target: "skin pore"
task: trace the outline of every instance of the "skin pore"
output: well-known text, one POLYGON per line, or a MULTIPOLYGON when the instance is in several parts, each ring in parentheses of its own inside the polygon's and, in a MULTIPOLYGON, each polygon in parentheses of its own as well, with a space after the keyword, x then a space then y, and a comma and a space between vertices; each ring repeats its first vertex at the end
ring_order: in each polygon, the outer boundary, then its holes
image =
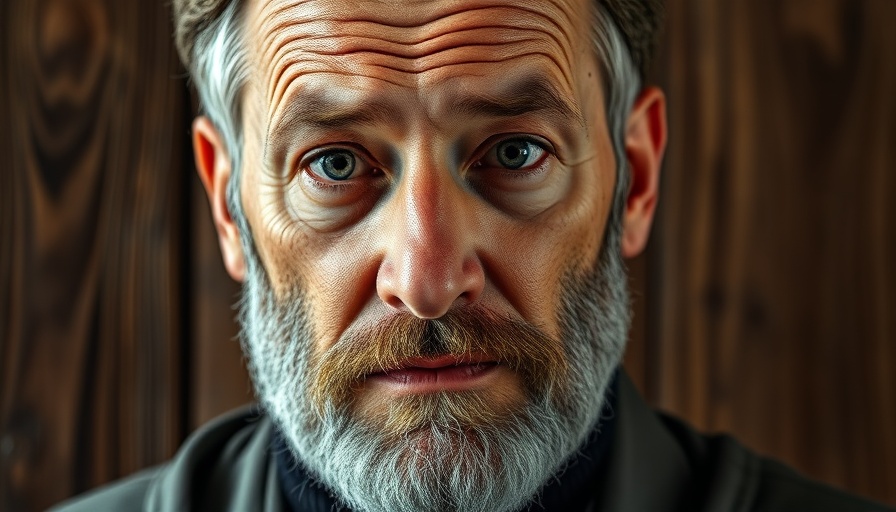
MULTIPOLYGON (((613 197, 617 165, 607 126, 600 75, 590 41, 589 10, 585 1, 413 1, 377 2, 253 0, 247 3, 244 22, 251 73, 242 95, 244 143, 241 195, 252 238, 275 303, 302 307, 259 316, 285 322, 300 315, 309 335, 288 336, 273 328, 266 333, 269 344, 287 346, 287 338, 303 348, 284 350, 283 360, 306 347, 311 361, 372 329, 409 319, 431 320, 474 308, 490 317, 526 324, 544 335, 539 344, 553 343, 560 359, 605 363, 591 383, 570 393, 601 392, 618 359, 588 345, 589 333, 599 329, 583 324, 579 341, 571 344, 560 305, 569 298, 570 276, 590 275, 597 262, 613 197)), ((659 90, 644 90, 629 117, 625 141, 632 177, 619 250, 626 256, 637 254, 646 242, 655 202, 658 170, 665 139, 664 104, 659 90)), ((227 211, 225 196, 231 168, 222 138, 206 118, 194 123, 197 166, 208 191, 228 272, 237 280, 247 279, 245 242, 227 211)), ((425 387, 427 397, 469 391, 489 421, 508 417, 527 403, 527 375, 502 361, 456 388, 425 387)), ((414 416, 418 407, 389 408, 421 396, 420 389, 397 386, 369 371, 350 392, 355 415, 389 425, 391 413, 414 416)), ((473 346, 463 351, 465 364, 492 355, 473 346)), ((442 416, 452 402, 432 400, 425 404, 442 416)), ((574 441, 594 425, 588 423, 569 429, 574 441)), ((364 483, 360 477, 339 489, 346 493, 364 483)), ((614 344, 624 344, 624 327, 615 331, 614 344)), ((346 443, 346 451, 364 443, 346 443)))

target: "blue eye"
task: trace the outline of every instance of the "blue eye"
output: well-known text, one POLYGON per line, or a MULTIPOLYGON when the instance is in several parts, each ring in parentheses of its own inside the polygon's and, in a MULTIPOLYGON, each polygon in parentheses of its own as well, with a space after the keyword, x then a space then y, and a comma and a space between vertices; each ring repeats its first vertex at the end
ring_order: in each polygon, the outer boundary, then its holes
POLYGON ((328 178, 337 181, 342 181, 351 177, 355 170, 356 166, 356 157, 351 151, 343 149, 335 149, 337 150, 328 151, 311 161, 309 165, 312 171, 319 176, 328 178))
POLYGON ((545 151, 543 147, 534 141, 524 138, 513 138, 504 140, 498 143, 490 149, 485 158, 486 162, 489 166, 497 166, 512 170, 527 168, 539 163, 543 158, 545 151))

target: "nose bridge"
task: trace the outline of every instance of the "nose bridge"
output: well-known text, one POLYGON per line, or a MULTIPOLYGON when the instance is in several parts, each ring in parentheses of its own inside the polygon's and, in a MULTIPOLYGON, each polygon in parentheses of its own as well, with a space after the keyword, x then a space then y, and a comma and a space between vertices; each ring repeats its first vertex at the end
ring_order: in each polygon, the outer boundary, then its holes
POLYGON ((393 202, 389 223, 388 245, 377 283, 379 296, 390 306, 407 310, 420 318, 437 318, 444 315, 458 301, 471 302, 478 298, 484 283, 482 268, 476 254, 476 230, 468 217, 474 213, 465 205, 466 193, 447 169, 429 163, 415 166, 404 174, 393 202))
POLYGON ((409 178, 403 198, 404 233, 408 251, 417 252, 423 257, 433 256, 437 251, 446 251, 455 252, 459 251, 458 242, 455 231, 457 224, 463 220, 454 210, 459 208, 460 197, 456 193, 456 186, 451 179, 447 179, 438 172, 416 172, 409 178), (453 224, 448 221, 453 218, 455 222, 453 224))

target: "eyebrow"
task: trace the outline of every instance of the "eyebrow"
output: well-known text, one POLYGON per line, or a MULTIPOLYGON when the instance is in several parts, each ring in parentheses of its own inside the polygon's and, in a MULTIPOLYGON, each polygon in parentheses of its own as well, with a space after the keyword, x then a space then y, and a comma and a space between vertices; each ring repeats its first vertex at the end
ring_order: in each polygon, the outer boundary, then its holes
MULTIPOLYGON (((486 118, 509 118, 541 111, 560 123, 567 123, 571 120, 584 127, 586 123, 582 113, 572 106, 564 94, 560 93, 553 84, 542 76, 530 75, 514 82, 492 95, 464 95, 450 100, 445 113, 451 118, 475 117, 486 118)), ((372 99, 359 104, 328 100, 325 94, 311 92, 302 94, 279 120, 273 122, 268 132, 267 149, 278 146, 280 141, 300 125, 309 125, 322 129, 333 129, 357 126, 371 126, 394 123, 401 114, 393 103, 378 99, 372 99)))
POLYGON ((540 76, 531 76, 515 82, 495 96, 473 96, 461 98, 452 104, 451 109, 453 115, 460 116, 506 118, 518 116, 534 112, 545 112, 563 122, 573 120, 584 127, 586 123, 581 113, 571 105, 559 91, 547 80, 540 76))
POLYGON ((265 160, 270 156, 272 151, 278 151, 283 148, 293 132, 304 125, 310 125, 319 129, 333 129, 366 125, 389 124, 394 122, 397 114, 393 105, 378 100, 366 101, 360 106, 328 100, 323 93, 311 92, 302 94, 292 104, 283 115, 269 123, 265 140, 265 160))
POLYGON ((395 120, 396 114, 394 106, 382 101, 367 101, 359 106, 329 101, 321 95, 312 93, 301 99, 297 107, 288 115, 292 119, 286 124, 291 125, 297 122, 312 125, 319 128, 337 128, 356 125, 364 125, 387 124, 395 120))

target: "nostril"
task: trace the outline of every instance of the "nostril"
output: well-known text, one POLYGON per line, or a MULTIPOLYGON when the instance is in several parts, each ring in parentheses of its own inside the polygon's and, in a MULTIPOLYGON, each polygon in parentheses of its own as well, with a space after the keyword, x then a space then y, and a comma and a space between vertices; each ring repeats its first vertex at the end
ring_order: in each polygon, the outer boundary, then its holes
POLYGON ((394 295, 389 295, 385 300, 386 304, 390 306, 395 309, 403 309, 404 305, 403 301, 398 297, 394 295))

